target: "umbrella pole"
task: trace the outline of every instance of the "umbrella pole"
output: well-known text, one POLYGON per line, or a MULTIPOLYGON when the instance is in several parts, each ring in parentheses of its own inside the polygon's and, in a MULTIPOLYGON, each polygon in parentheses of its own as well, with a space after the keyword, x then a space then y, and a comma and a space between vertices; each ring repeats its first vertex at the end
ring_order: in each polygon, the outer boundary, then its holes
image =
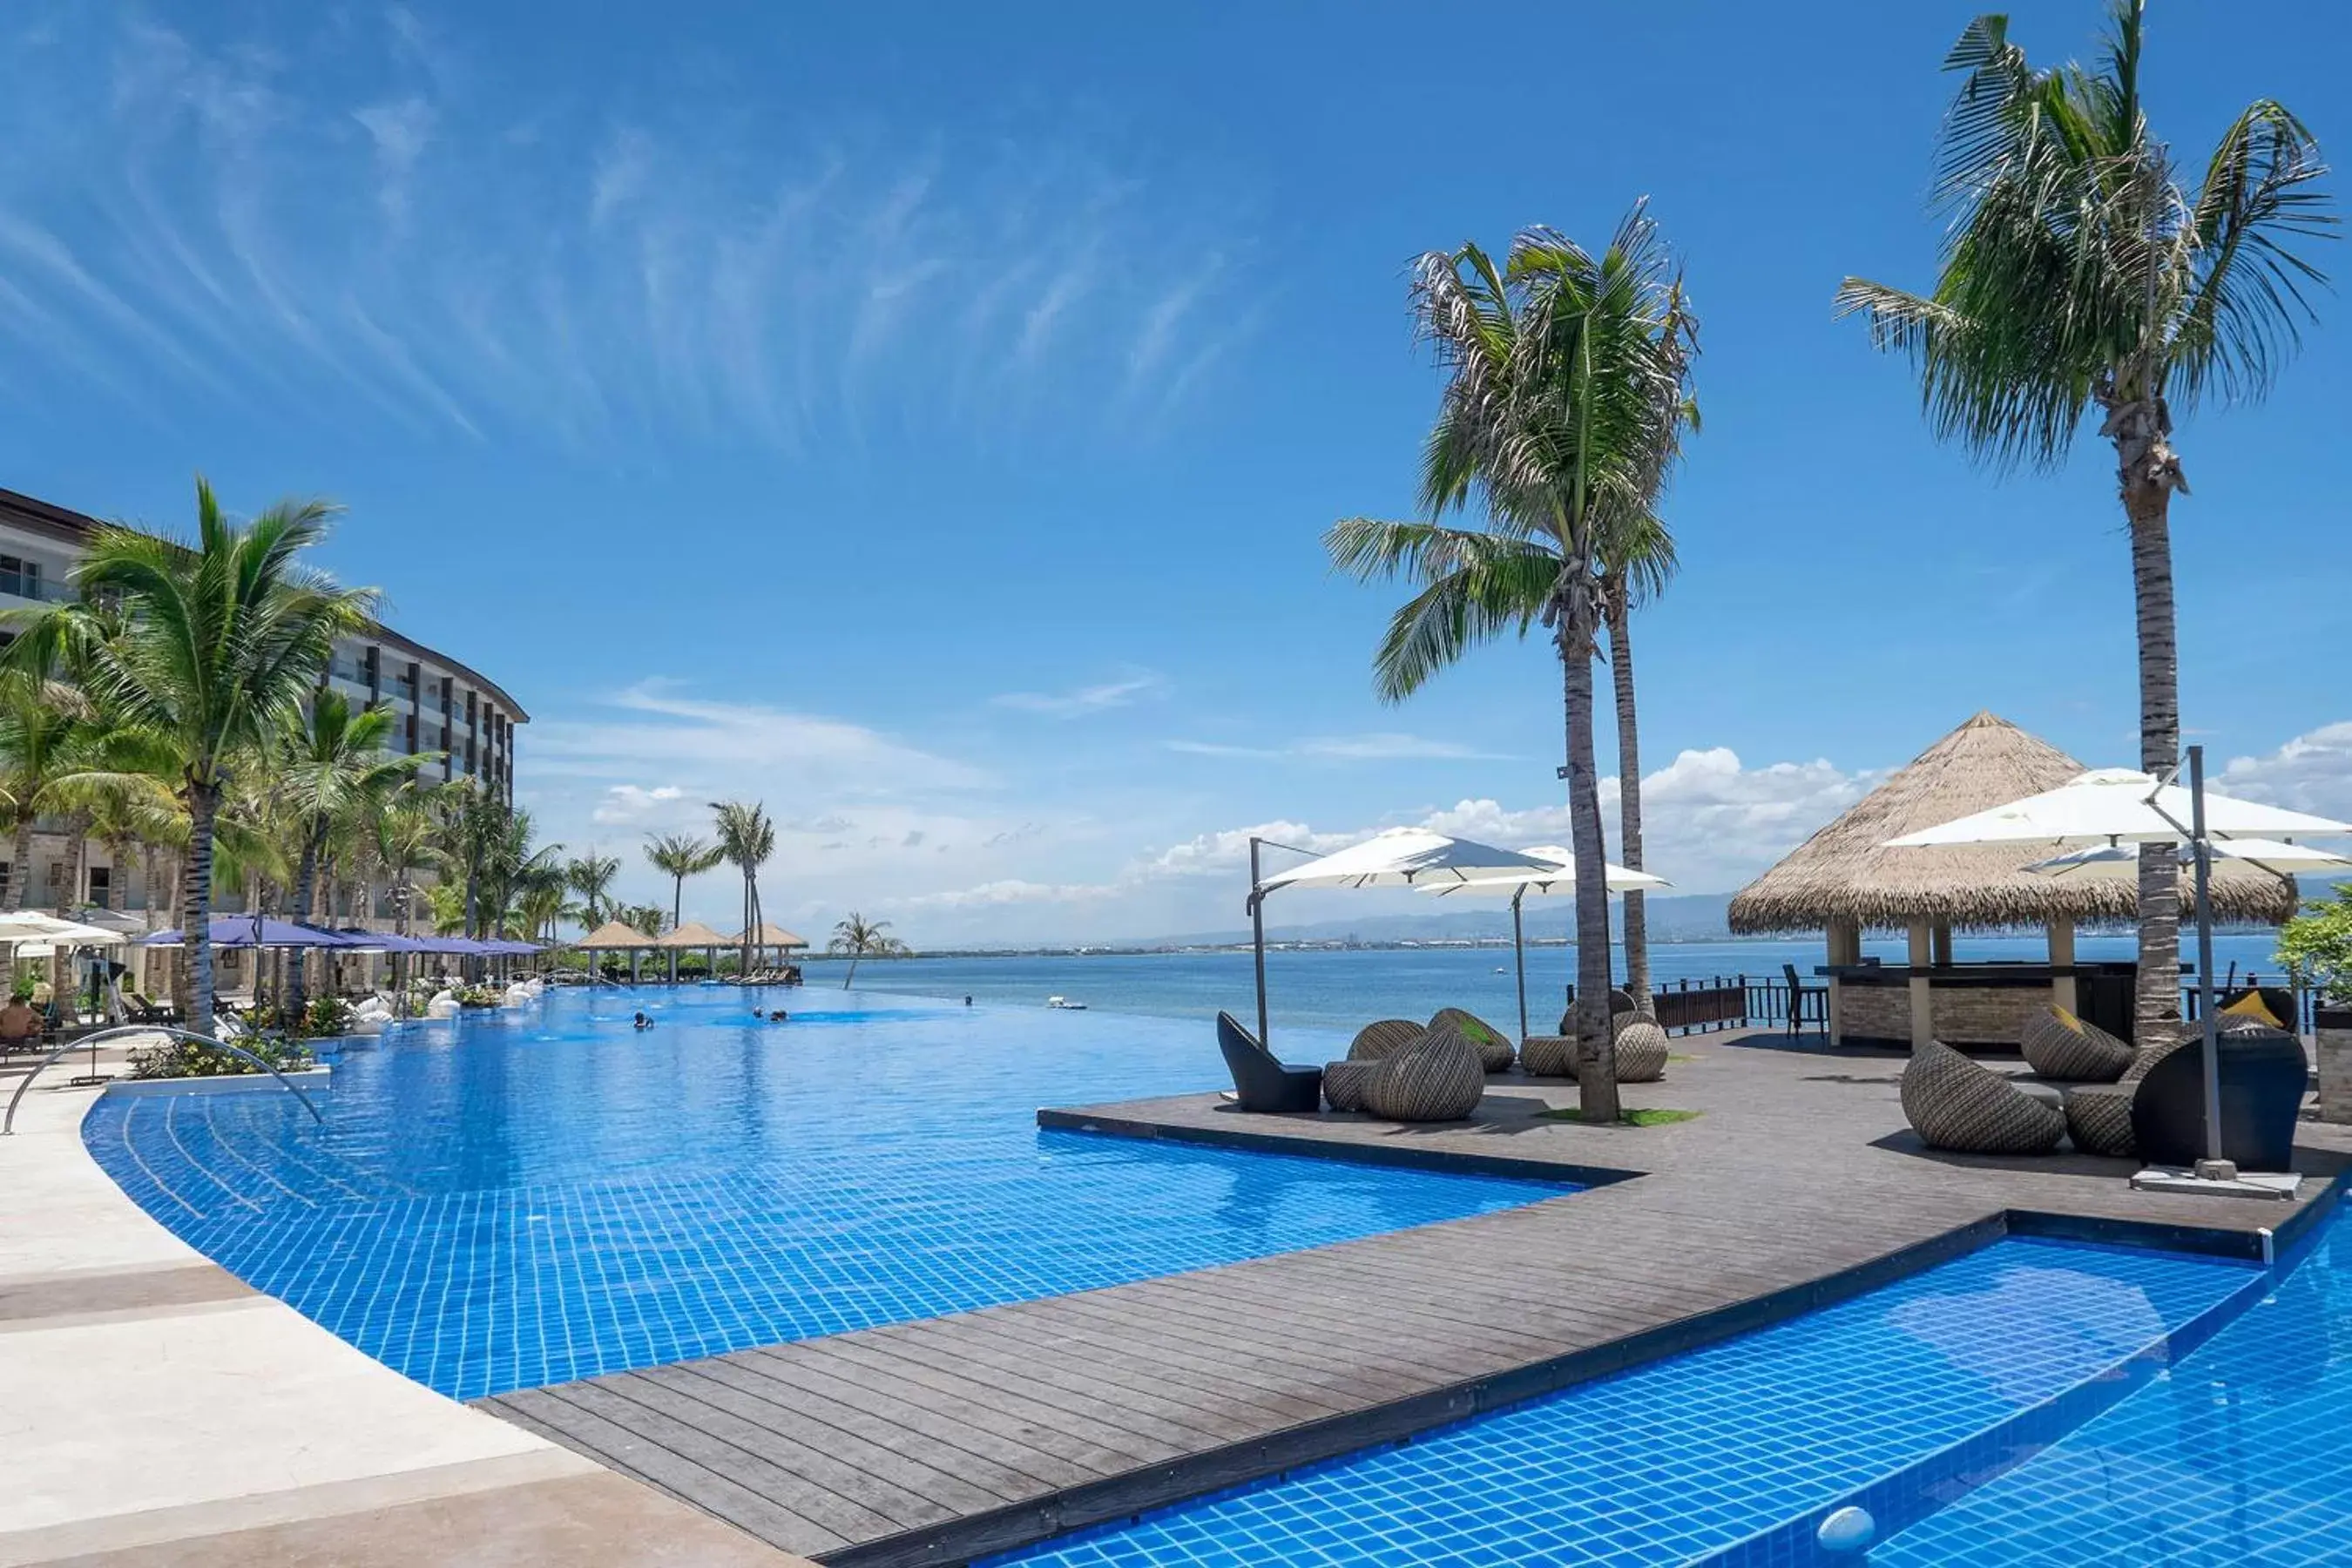
POLYGON ((2192 820, 2191 825, 2198 948, 2198 983, 2205 1116, 2206 1163, 2196 1173, 2213 1180, 2233 1181, 2238 1173, 2223 1156, 2221 1125, 2217 1028, 2214 1010, 2212 936, 2210 900, 2210 849, 2206 830, 2203 751, 2201 744, 2188 747, 2192 820))
POLYGON ((1528 1036, 1528 1028, 1522 917, 1522 903, 1525 890, 1524 887, 1514 892, 1512 902, 1519 1028, 1519 1037, 1523 1046, 1528 1036))
POLYGON ((1268 1027, 1260 865, 1260 839, 1253 835, 1249 843, 1251 890, 1249 901, 1252 919, 1258 1041, 1263 1046, 1268 1044, 1268 1027))

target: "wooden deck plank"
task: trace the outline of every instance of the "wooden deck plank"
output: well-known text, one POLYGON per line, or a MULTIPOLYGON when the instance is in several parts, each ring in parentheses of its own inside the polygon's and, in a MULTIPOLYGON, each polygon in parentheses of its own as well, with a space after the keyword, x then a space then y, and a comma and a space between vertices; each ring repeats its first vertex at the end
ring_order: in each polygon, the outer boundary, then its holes
POLYGON ((964 1481, 1003 1502, 1076 1478, 1067 1468, 1038 1461, 1051 1458, 1013 1444, 998 1442, 969 1426, 957 1429, 953 1441, 939 1437, 831 1397, 811 1386, 815 1380, 784 1381, 732 1357, 712 1357, 667 1370, 709 1380, 782 1414, 808 1422, 814 1437, 819 1430, 835 1432, 964 1481))
MULTIPOLYGON (((1243 1118, 1211 1096, 1084 1109, 1082 1119, 1118 1131, 1214 1142, 1235 1134, 1309 1155, 1506 1160, 1559 1170, 1640 1171, 1637 1177, 1481 1215, 1122 1286, 779 1345, 484 1401, 483 1405, 793 1551, 861 1568, 948 1563, 1416 1430, 1784 1314, 1999 1233, 2006 1214, 2151 1227, 2144 1234, 2255 1251, 2253 1230, 2298 1212, 2286 1205, 2195 1203, 2131 1193, 2113 1161, 1978 1161, 1927 1153, 1902 1128, 1894 1063, 1755 1048, 1725 1033, 1683 1040, 1666 1084, 1626 1087, 1628 1103, 1702 1110, 1698 1121, 1638 1131, 1530 1119, 1531 1107, 1573 1102, 1570 1086, 1510 1083, 1469 1126, 1401 1130, 1353 1118, 1243 1118)), ((2305 1124, 2302 1168, 2329 1178, 2352 1164, 2352 1131, 2305 1124)))

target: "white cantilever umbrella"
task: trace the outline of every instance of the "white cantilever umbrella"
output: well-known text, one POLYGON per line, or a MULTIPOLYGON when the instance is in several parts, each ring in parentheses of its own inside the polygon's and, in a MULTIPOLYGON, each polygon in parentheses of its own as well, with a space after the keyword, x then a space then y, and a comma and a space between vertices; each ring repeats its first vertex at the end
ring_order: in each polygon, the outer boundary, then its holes
MULTIPOLYGON (((1530 857, 1554 863, 1555 869, 1548 873, 1532 871, 1478 876, 1457 883, 1432 885, 1422 889, 1433 896, 1507 896, 1511 899, 1514 927, 1515 962, 1521 1040, 1527 1039, 1528 1031, 1525 973, 1522 904, 1526 894, 1574 893, 1574 858, 1571 850, 1557 846, 1538 846, 1523 852, 1530 857)), ((1672 886, 1665 879, 1611 863, 1604 863, 1604 888, 1610 894, 1672 886)))
MULTIPOLYGON (((2046 844, 2056 848, 2146 843, 2181 843, 2191 839, 2196 804, 2189 789, 2131 769, 2103 769, 2087 772, 2054 789, 1888 841, 1888 847, 1924 847, 2007 842, 2046 844)), ((2204 832, 2211 838, 2263 837, 2276 840, 2303 837, 2352 834, 2352 824, 2207 793, 2203 794, 2204 832)))
POLYGON ((1253 924, 1259 1042, 1266 1043, 1267 1032, 1263 901, 1272 892, 1289 887, 1389 887, 1423 888, 1465 884, 1483 877, 1525 873, 1558 875, 1558 865, 1525 854, 1419 828, 1399 827, 1268 877, 1260 875, 1261 847, 1291 847, 1255 837, 1250 839, 1251 891, 1246 902, 1253 924))
POLYGON ((2210 861, 2225 841, 2352 834, 2352 824, 2210 794, 2204 787, 2202 746, 2187 747, 2188 785, 2125 768, 2092 770, 2057 788, 1891 840, 1887 847, 1997 843, 2042 844, 2064 849, 2169 843, 2188 846, 2194 859, 2206 1152, 2197 1173, 2225 1178, 2235 1173, 2223 1158, 2221 1128, 2218 1045, 2211 987, 2210 861))
MULTIPOLYGON (((2210 850, 2215 858, 2237 861, 2283 876, 2304 872, 2352 874, 2352 858, 2315 847, 2263 838, 2216 838, 2210 840, 2210 850)), ((2095 877, 2122 880, 2137 879, 2138 854, 2137 845, 2104 844, 2073 850, 2026 866, 2027 871, 2053 877, 2095 877)))

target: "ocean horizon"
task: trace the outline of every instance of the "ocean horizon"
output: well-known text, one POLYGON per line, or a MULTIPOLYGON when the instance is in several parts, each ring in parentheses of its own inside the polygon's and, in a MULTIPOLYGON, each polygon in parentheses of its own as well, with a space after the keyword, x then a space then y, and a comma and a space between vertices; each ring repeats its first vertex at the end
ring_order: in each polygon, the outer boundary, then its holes
MULTIPOLYGON (((1251 952, 1243 950, 977 955, 861 961, 856 973, 856 989, 999 1006, 1043 1008, 1055 995, 1093 1011, 1207 1020, 1222 1010, 1247 1019, 1255 1010, 1251 952)), ((1272 1026, 1346 1031, 1381 1016, 1424 1018, 1442 1005, 1462 1006, 1505 1027, 1517 1020, 1517 984, 1509 947, 1270 948, 1267 954, 1268 1010, 1272 1026)), ((1654 986, 1737 977, 1778 979, 1788 963, 1808 980, 1826 957, 1821 940, 1729 940, 1652 944, 1650 958, 1654 986)), ((1527 990, 1529 1022, 1540 1030, 1558 1021, 1577 959, 1573 943, 1528 949, 1527 990)), ((2273 933, 2237 933, 2215 937, 2217 976, 2280 975, 2273 933)), ((1960 961, 2041 961, 2046 952, 2039 936, 1961 938, 1956 943, 1960 961)), ((2135 939, 2121 935, 2081 938, 2076 950, 2084 961, 2129 959, 2135 939)), ((802 962, 810 990, 841 986, 849 961, 816 954, 802 962)), ((1895 939, 1864 942, 1864 954, 1904 963, 1906 943, 1895 939)), ((1612 973, 1622 977, 1622 949, 1612 948, 1612 973)))

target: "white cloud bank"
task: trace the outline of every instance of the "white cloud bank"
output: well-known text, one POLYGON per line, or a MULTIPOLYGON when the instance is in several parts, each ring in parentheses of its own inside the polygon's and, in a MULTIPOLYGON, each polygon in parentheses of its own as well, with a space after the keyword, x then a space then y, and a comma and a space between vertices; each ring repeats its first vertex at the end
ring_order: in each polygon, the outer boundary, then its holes
POLYGON ((2232 758, 2211 783, 2222 795, 2352 821, 2352 721, 2329 723, 2292 739, 2270 754, 2232 758))
MULTIPOLYGON (((1507 846, 1566 840, 1570 831, 1564 802, 1512 807, 1492 798, 1474 798, 1336 829, 1287 819, 1216 829, 1136 853, 1111 876, 1094 881, 1007 879, 891 900, 887 907, 906 914, 908 932, 933 927, 950 940, 1103 939, 1236 928, 1246 881, 1249 841, 1254 837, 1310 854, 1327 853, 1386 827, 1406 825, 1507 846)), ((1720 891, 1739 885, 1854 801, 1878 780, 1874 771, 1846 773, 1825 760, 1747 767, 1728 747, 1686 752, 1643 779, 1647 863, 1685 891, 1720 891)), ((1289 918, 1318 918, 1343 900, 1377 896, 1310 891, 1293 896, 1289 918)), ((1602 780, 1603 808, 1614 853, 1617 780, 1602 780)), ((1295 863, 1297 857, 1269 851, 1267 868, 1295 863)))

